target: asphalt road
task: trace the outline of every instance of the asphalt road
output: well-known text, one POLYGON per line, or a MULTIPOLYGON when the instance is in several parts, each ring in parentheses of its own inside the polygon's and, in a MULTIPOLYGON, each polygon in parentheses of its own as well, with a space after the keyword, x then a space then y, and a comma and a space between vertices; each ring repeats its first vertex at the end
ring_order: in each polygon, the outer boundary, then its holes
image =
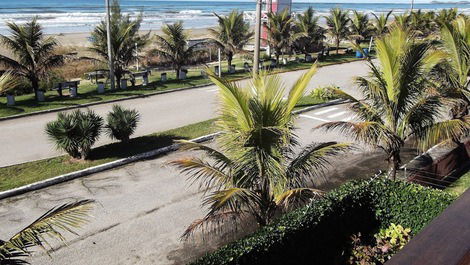
MULTIPOLYGON (((217 87, 212 86, 182 91, 119 102, 119 104, 127 108, 136 108, 141 114, 141 122, 134 136, 140 136, 170 129, 213 118, 216 116, 217 87)), ((56 113, 46 114, 4 121, 0 121, 0 144, 1 148, 0 167, 24 162, 52 157, 61 154, 48 139, 44 131, 45 125, 56 118, 56 113)), ((354 94, 355 90, 352 80, 354 76, 366 74, 368 69, 364 61, 321 67, 309 86, 310 90, 320 86, 336 85, 354 94)), ((291 86, 305 71, 297 71, 280 74, 287 87, 291 86)), ((113 104, 103 104, 89 107, 104 117, 110 110, 113 104)), ((96 146, 113 142, 104 135, 97 142, 96 146)))
MULTIPOLYGON (((193 220, 203 217, 205 211, 200 207, 201 195, 196 186, 189 186, 185 177, 167 165, 168 161, 181 157, 199 154, 185 151, 178 151, 158 158, 135 163, 117 169, 104 172, 8 199, 0 200, 0 222, 2 226, 0 238, 6 239, 49 209, 59 204, 81 199, 95 199, 99 204, 95 210, 92 222, 79 232, 81 236, 68 235, 69 246, 65 247, 59 246, 55 252, 51 253, 52 259, 41 253, 36 253, 32 264, 77 265, 137 264, 150 265, 184 264, 205 251, 213 249, 221 242, 219 238, 203 243, 199 240, 186 242, 179 241, 184 230, 193 220)), ((372 151, 356 150, 355 152, 334 159, 327 180, 317 178, 316 183, 321 189, 331 189, 350 179, 369 176, 373 170, 383 166, 383 157, 372 151)), ((333 133, 326 134, 321 131, 311 130, 316 126, 326 121, 343 120, 352 120, 351 114, 344 104, 319 109, 300 115, 297 120, 297 133, 303 145, 313 142, 336 141, 347 141, 347 139, 333 133)))

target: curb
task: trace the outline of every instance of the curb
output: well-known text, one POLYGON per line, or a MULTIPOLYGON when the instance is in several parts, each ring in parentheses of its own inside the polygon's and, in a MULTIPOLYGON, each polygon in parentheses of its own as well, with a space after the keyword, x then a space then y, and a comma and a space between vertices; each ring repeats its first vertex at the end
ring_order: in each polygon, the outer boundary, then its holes
MULTIPOLYGON (((65 174, 41 181, 30 184, 6 191, 0 192, 0 200, 3 199, 48 187, 53 185, 58 184, 75 179, 81 177, 111 169, 115 168, 141 160, 147 159, 153 157, 174 151, 179 148, 180 144, 172 144, 172 145, 147 152, 140 154, 99 165, 81 170, 65 174)), ((207 135, 190 140, 194 142, 199 143, 211 140, 220 133, 219 132, 207 135)))
MULTIPOLYGON (((112 169, 138 161, 146 159, 178 150, 181 144, 172 144, 172 145, 136 155, 129 157, 120 159, 110 162, 92 167, 58 176, 9 190, 0 192, 0 200, 48 187, 53 185, 58 184, 81 177, 105 171, 106 170, 112 169)), ((301 109, 293 112, 295 114, 299 114, 320 108, 340 104, 347 103, 347 100, 339 99, 330 101, 301 109)), ((211 140, 216 136, 220 134, 220 132, 214 133, 189 140, 198 143, 205 142, 211 140)))
MULTIPOLYGON (((92 103, 78 104, 74 106, 57 108, 53 109, 38 111, 22 114, 13 115, 5 117, 0 117, 0 122, 3 121, 16 119, 38 115, 63 111, 81 108, 93 106, 97 105, 106 104, 128 100, 149 97, 161 94, 182 91, 210 86, 215 84, 209 83, 210 84, 197 85, 195 86, 179 88, 162 91, 159 91, 142 95, 138 95, 126 97, 110 100, 94 102, 92 103)), ((355 60, 343 62, 333 63, 322 66, 320 67, 326 67, 330 66, 356 62, 362 60, 355 60)), ((295 70, 287 71, 280 71, 271 74, 281 74, 290 72, 294 72, 306 70, 309 68, 303 68, 295 70)), ((245 78, 237 78, 230 81, 236 82, 250 78, 248 77, 245 78)))

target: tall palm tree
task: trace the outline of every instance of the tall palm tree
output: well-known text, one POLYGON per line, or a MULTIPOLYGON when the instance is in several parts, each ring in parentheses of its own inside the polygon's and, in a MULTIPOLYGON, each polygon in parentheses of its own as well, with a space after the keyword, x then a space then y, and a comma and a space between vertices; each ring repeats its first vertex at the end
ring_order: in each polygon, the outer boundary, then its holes
POLYGON ((365 40, 371 36, 372 30, 369 20, 369 18, 367 14, 366 13, 362 13, 355 10, 354 9, 352 18, 350 20, 350 38, 352 38, 356 43, 358 45, 360 44, 362 40, 365 40))
MULTIPOLYGON (((144 47, 148 44, 149 34, 141 35, 139 33, 142 20, 142 15, 138 16, 136 20, 132 21, 129 15, 123 15, 120 8, 118 0, 114 0, 111 7, 111 16, 110 23, 111 39, 112 53, 114 61, 113 69, 117 84, 118 89, 120 89, 121 82, 120 81, 127 71, 128 73, 127 67, 137 59, 136 46, 140 49, 144 47)), ((107 30, 106 21, 102 20, 100 24, 98 24, 92 32, 90 40, 91 44, 90 51, 97 54, 101 59, 104 62, 108 63, 109 59, 107 40, 107 30)))
POLYGON ((272 12, 268 14, 268 22, 266 26, 267 28, 269 45, 275 50, 277 63, 279 63, 279 59, 280 55, 284 53, 291 45, 293 41, 293 19, 287 9, 280 13, 272 12))
POLYGON ((40 247, 45 250, 50 245, 47 240, 47 236, 65 242, 65 238, 62 233, 69 232, 76 234, 74 230, 80 228, 87 223, 90 216, 90 213, 93 208, 94 201, 90 200, 82 200, 77 202, 64 204, 50 210, 25 228, 11 237, 8 241, 4 241, 0 240, 0 264, 5 265, 9 265, 30 264, 24 259, 32 254, 31 247, 40 247))
POLYGON ((328 28, 328 32, 330 36, 334 39, 336 47, 336 54, 340 53, 339 52, 339 47, 341 40, 347 37, 349 33, 348 25, 350 21, 347 11, 343 11, 342 9, 338 8, 334 8, 330 10, 330 15, 325 17, 328 28))
POLYGON ((288 93, 287 101, 283 99, 285 90, 278 76, 259 75, 254 77, 250 86, 244 88, 210 73, 211 80, 219 87, 221 98, 220 114, 217 124, 223 133, 218 137, 219 151, 207 146, 185 141, 186 149, 203 151, 209 159, 193 158, 185 158, 171 162, 184 173, 189 174, 193 181, 200 181, 200 187, 208 191, 205 195, 204 204, 210 209, 204 218, 196 221, 188 228, 183 236, 190 236, 196 228, 217 231, 218 225, 236 220, 243 216, 253 217, 261 227, 271 222, 276 212, 285 209, 295 203, 301 203, 321 193, 317 189, 307 188, 312 179, 322 174, 328 164, 329 158, 348 150, 351 145, 332 142, 310 144, 298 153, 294 152, 298 146, 297 136, 293 133, 295 117, 293 110, 303 94, 309 82, 316 71, 316 65, 298 80, 288 93))
POLYGON ((376 41, 377 57, 380 63, 380 67, 369 60, 370 77, 357 77, 356 81, 364 95, 365 100, 359 100, 338 89, 334 90, 342 97, 350 99, 353 103, 351 108, 361 121, 357 122, 331 122, 318 126, 327 130, 335 130, 352 137, 357 141, 382 149, 387 155, 389 166, 389 177, 394 179, 401 163, 400 152, 405 142, 412 137, 417 137, 424 146, 445 138, 450 138, 460 134, 468 128, 469 123, 464 121, 449 121, 437 122, 436 120, 441 112, 442 99, 429 80, 429 74, 433 67, 442 60, 441 54, 433 52, 429 43, 416 41, 410 32, 395 26, 391 32, 376 41))
POLYGON ((30 83, 35 94, 35 98, 38 99, 39 84, 40 80, 46 76, 51 69, 64 63, 64 56, 54 53, 55 49, 58 47, 58 43, 54 37, 45 37, 43 30, 35 17, 33 20, 21 25, 11 22, 6 24, 8 25, 10 36, 0 35, 0 41, 7 49, 11 51, 14 57, 8 57, 0 54, 0 65, 9 70, 13 71, 15 75, 26 78, 30 83))
POLYGON ((231 67, 232 63, 233 56, 238 53, 243 51, 243 47, 248 44, 254 33, 250 29, 249 23, 245 21, 243 17, 243 13, 236 10, 231 10, 233 11, 226 16, 220 16, 216 14, 218 21, 218 26, 214 29, 208 29, 211 35, 213 40, 223 51, 227 58, 229 68, 231 67))
POLYGON ((165 36, 156 36, 156 41, 158 48, 154 49, 152 52, 162 57, 172 64, 176 72, 176 78, 179 79, 179 74, 183 66, 188 63, 194 53, 194 46, 188 46, 188 36, 184 30, 182 21, 178 21, 173 24, 166 24, 162 27, 162 31, 165 36))
POLYGON ((377 37, 379 37, 383 35, 388 32, 389 24, 389 20, 391 13, 392 15, 393 10, 391 10, 387 13, 381 13, 378 17, 376 14, 372 13, 375 18, 374 27, 375 27, 374 34, 377 37))
POLYGON ((470 19, 461 16, 450 22, 443 22, 441 29, 441 47, 446 54, 446 59, 440 66, 436 72, 437 78, 439 80, 443 94, 448 97, 459 99, 456 103, 452 110, 452 114, 453 118, 461 118, 469 114, 468 109, 470 105, 470 90, 469 92, 470 81, 468 78, 470 75, 470 19))
POLYGON ((307 56, 310 53, 321 48, 323 45, 323 41, 325 38, 325 29, 319 25, 319 17, 315 16, 315 12, 313 8, 309 7, 304 13, 297 15, 295 23, 295 29, 296 35, 295 37, 298 48, 307 56))

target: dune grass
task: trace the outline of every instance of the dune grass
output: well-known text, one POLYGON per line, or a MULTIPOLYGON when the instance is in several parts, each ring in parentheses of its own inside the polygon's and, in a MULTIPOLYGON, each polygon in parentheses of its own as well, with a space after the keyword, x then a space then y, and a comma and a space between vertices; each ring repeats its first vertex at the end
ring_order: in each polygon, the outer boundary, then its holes
MULTIPOLYGON (((36 102, 33 94, 22 95, 16 97, 16 106, 6 106, 6 97, 0 97, 0 117, 6 117, 14 115, 22 114, 65 107, 76 106, 82 104, 113 100, 123 98, 134 96, 143 96, 147 94, 175 89, 192 87, 202 85, 211 84, 210 80, 201 76, 201 71, 204 67, 190 69, 186 80, 176 80, 174 71, 166 71, 168 75, 168 81, 163 83, 159 81, 161 72, 153 72, 149 79, 149 85, 145 87, 141 86, 139 80, 136 87, 123 90, 107 91, 101 95, 96 92, 96 85, 87 80, 83 80, 80 85, 78 91, 79 95, 75 98, 66 97, 66 90, 63 97, 59 97, 56 91, 47 91, 45 94, 46 100, 43 102, 36 102)), ((233 62, 236 66, 237 72, 233 74, 227 74, 227 67, 225 62, 222 68, 226 78, 233 80, 237 80, 249 77, 249 73, 244 71, 243 66, 244 60, 238 59, 233 62)), ((272 70, 271 73, 278 73, 306 69, 310 68, 313 63, 305 63, 292 61, 286 65, 272 70)), ((347 54, 345 55, 332 55, 324 59, 319 65, 322 66, 359 60, 352 55, 347 54)))
MULTIPOLYGON (((205 135, 216 132, 216 128, 214 125, 214 119, 212 119, 165 131, 134 138, 127 143, 121 143, 117 142, 102 146, 93 149, 87 161, 77 160, 73 160, 67 155, 46 159, 0 168, 0 191, 7 190, 75 171, 102 164, 149 151, 171 145, 178 139, 193 139, 205 135)), ((323 100, 306 96, 300 100, 296 108, 302 108, 326 102, 323 100)))

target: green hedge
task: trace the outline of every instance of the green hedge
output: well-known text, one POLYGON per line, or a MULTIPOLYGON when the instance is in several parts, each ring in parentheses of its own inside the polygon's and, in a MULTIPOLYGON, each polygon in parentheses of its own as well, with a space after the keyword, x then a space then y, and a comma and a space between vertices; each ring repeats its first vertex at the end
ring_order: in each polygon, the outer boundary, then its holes
POLYGON ((259 229, 256 233, 221 248, 215 252, 208 255, 191 264, 196 265, 208 265, 239 264, 254 265, 261 264, 265 265, 288 264, 345 264, 348 255, 351 234, 360 232, 364 235, 371 235, 381 228, 386 228, 392 223, 400 224, 411 229, 414 234, 418 232, 428 223, 448 206, 455 198, 447 193, 413 184, 380 178, 371 180, 355 181, 345 184, 328 194, 324 198, 283 216, 274 224, 259 229))

